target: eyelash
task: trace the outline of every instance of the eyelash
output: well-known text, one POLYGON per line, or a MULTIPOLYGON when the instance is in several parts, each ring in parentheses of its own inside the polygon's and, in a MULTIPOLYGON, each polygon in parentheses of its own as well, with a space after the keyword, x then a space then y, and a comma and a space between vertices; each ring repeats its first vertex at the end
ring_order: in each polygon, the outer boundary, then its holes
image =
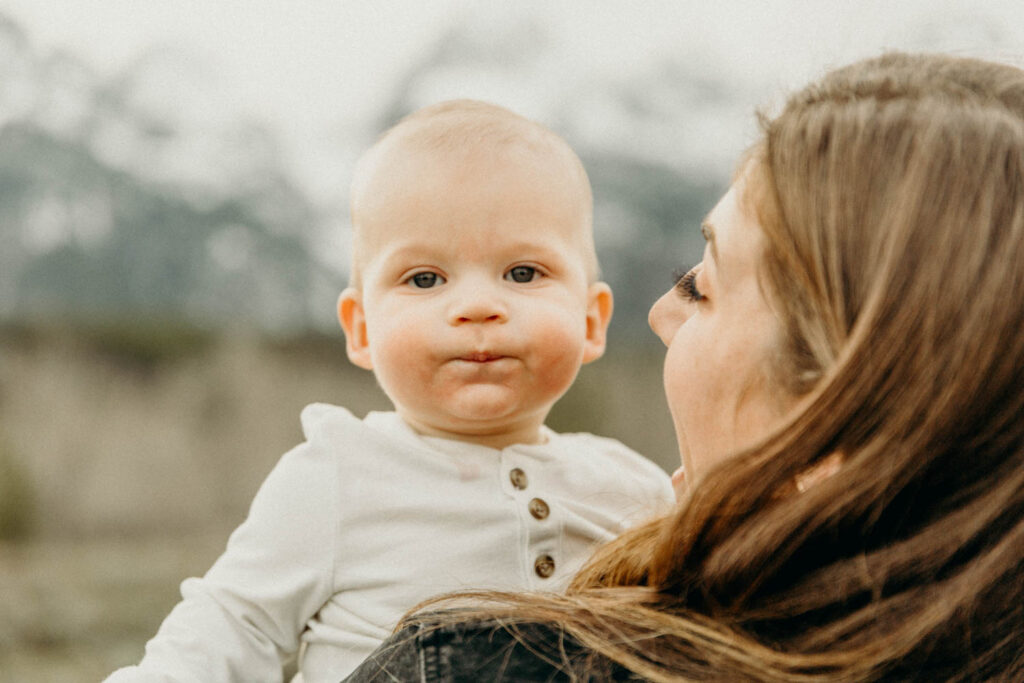
POLYGON ((696 266, 684 272, 679 270, 674 273, 675 287, 677 291, 685 300, 695 303, 702 301, 706 298, 697 288, 695 280, 697 273, 696 266))
POLYGON ((410 276, 405 280, 405 284, 418 289, 429 289, 446 282, 446 279, 442 276, 431 271, 421 271, 410 276), (428 287, 421 287, 416 283, 416 279, 422 276, 433 276, 434 279, 428 287))
POLYGON ((518 265, 511 268, 505 273, 504 278, 509 281, 520 284, 526 284, 535 281, 543 276, 541 272, 537 267, 528 265, 518 265), (521 271, 525 270, 529 271, 530 276, 529 280, 523 281, 517 280, 513 274, 517 271, 521 271))
MULTIPOLYGON (((520 284, 525 284, 536 281, 544 275, 536 266, 522 265, 518 265, 508 270, 503 277, 508 281, 520 284), (515 275, 516 271, 528 271, 529 279, 524 281, 516 279, 515 275)), ((403 283, 418 289, 430 289, 445 283, 447 280, 443 276, 432 271, 422 271, 409 276, 403 283), (432 279, 428 286, 423 287, 418 284, 417 279, 426 276, 432 279)))

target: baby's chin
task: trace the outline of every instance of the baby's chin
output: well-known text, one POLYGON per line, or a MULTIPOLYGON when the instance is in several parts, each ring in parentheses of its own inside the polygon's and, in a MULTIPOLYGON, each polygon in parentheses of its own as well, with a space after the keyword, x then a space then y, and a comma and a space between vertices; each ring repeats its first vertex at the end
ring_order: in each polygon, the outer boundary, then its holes
POLYGON ((532 408, 524 394, 520 383, 512 382, 507 383, 488 381, 460 383, 453 387, 444 387, 449 390, 435 393, 427 409, 440 419, 446 419, 454 423, 467 423, 467 427, 476 422, 488 423, 496 421, 515 421, 519 414, 532 408))
POLYGON ((430 414, 406 415, 410 423, 421 425, 421 431, 445 435, 462 440, 488 442, 508 437, 510 443, 531 443, 539 440, 541 426, 547 413, 546 409, 523 405, 519 396, 509 390, 496 387, 488 387, 469 392, 472 396, 463 401, 437 402, 430 414))

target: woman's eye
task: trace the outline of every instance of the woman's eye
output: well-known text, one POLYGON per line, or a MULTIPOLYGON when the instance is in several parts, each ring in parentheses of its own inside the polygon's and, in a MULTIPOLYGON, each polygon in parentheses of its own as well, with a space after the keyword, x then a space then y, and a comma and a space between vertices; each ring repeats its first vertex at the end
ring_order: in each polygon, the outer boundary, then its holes
POLYGON ((688 301, 695 303, 704 300, 705 296, 700 292, 696 285, 697 266, 684 273, 677 272, 674 276, 675 280, 676 291, 688 301))
POLYGON ((527 283, 532 281, 537 278, 539 274, 536 268, 529 266, 515 266, 506 273, 506 279, 518 283, 527 283))
POLYGON ((437 273, 431 272, 422 272, 412 275, 406 282, 417 288, 426 289, 431 288, 444 283, 445 279, 437 273))

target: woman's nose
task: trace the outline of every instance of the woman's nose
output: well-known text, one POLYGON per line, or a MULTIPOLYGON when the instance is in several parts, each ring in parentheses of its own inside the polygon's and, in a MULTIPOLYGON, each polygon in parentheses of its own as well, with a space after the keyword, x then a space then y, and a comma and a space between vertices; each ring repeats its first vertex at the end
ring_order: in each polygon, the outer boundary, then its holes
POLYGON ((648 316, 648 322, 650 327, 666 346, 669 346, 676 332, 688 316, 684 304, 673 288, 668 291, 653 304, 648 316))

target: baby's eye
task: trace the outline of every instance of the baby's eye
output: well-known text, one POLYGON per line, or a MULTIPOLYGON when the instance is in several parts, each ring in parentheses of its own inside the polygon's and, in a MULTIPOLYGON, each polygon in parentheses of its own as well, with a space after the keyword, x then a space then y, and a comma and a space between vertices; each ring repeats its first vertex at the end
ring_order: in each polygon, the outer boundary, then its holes
POLYGON ((505 275, 505 279, 518 283, 528 283, 536 279, 540 274, 537 269, 531 266, 517 266, 510 269, 505 275))
POLYGON ((427 271, 414 274, 405 281, 417 288, 426 289, 431 288, 446 282, 444 277, 434 272, 427 271))
POLYGON ((697 266, 684 273, 677 271, 674 275, 676 289, 683 298, 690 302, 696 303, 705 299, 705 295, 700 292, 696 285, 696 278, 698 271, 697 266))

